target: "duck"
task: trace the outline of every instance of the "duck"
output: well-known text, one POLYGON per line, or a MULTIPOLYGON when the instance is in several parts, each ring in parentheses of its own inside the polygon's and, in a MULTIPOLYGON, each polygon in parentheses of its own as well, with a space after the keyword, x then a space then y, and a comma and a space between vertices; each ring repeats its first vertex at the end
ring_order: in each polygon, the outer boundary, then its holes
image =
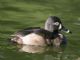
POLYGON ((62 34, 58 34, 60 33, 56 30, 55 32, 51 32, 47 30, 43 29, 45 28, 35 27, 28 27, 28 28, 20 30, 11 35, 11 42, 14 42, 18 44, 30 45, 41 46, 48 46, 52 45, 56 46, 60 46, 63 38, 63 35, 62 34))

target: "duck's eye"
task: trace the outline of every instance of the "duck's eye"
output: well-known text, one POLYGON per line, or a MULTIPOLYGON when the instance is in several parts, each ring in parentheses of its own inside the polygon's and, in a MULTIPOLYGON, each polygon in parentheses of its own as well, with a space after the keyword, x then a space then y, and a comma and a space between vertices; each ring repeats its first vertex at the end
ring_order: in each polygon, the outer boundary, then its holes
POLYGON ((59 22, 56 22, 52 24, 58 26, 59 24, 59 22))

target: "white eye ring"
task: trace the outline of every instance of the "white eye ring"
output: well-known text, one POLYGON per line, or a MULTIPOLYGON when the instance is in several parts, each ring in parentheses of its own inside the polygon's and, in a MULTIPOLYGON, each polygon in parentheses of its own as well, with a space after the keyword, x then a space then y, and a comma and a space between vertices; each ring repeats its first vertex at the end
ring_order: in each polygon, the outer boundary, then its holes
POLYGON ((59 24, 59 22, 56 22, 52 24, 58 26, 59 24))

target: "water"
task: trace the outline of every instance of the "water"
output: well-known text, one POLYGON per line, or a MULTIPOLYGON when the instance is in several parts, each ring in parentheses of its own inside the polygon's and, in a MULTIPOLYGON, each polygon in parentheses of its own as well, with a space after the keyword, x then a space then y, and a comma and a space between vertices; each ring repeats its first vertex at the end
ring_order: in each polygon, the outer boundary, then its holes
POLYGON ((7 44, 2 45, 4 44, 0 45, 0 60, 79 60, 80 58, 78 55, 74 53, 75 52, 71 50, 73 49, 71 48, 67 46, 65 46, 67 47, 63 46, 59 48, 56 48, 48 46, 48 47, 35 46, 21 45, 14 45, 6 43, 7 44))
MULTIPOLYGON (((80 26, 79 28, 80 22, 80 0, 59 0, 61 1, 57 0, 0 0, 0 60, 80 60, 80 26), (31 26, 31 27, 35 26, 44 27, 44 23, 48 16, 50 16, 53 15, 59 16, 65 26, 71 30, 72 30, 73 34, 69 35, 67 35, 68 41, 68 43, 66 47, 64 48, 59 48, 57 49, 53 47, 40 47, 37 49, 32 49, 35 50, 40 50, 38 51, 33 51, 35 52, 37 53, 32 53, 31 50, 29 52, 29 48, 27 52, 26 52, 20 48, 21 47, 16 45, 10 44, 9 43, 6 39, 13 33, 18 30, 24 28, 31 26)), ((29 47, 28 45, 27 47, 29 47)))

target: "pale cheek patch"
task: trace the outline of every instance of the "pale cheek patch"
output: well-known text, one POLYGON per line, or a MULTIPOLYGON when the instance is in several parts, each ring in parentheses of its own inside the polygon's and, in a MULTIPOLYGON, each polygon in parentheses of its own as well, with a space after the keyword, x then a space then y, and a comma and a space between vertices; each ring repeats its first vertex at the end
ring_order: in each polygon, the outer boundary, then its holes
POLYGON ((60 29, 62 29, 62 25, 60 23, 59 28, 60 29))

